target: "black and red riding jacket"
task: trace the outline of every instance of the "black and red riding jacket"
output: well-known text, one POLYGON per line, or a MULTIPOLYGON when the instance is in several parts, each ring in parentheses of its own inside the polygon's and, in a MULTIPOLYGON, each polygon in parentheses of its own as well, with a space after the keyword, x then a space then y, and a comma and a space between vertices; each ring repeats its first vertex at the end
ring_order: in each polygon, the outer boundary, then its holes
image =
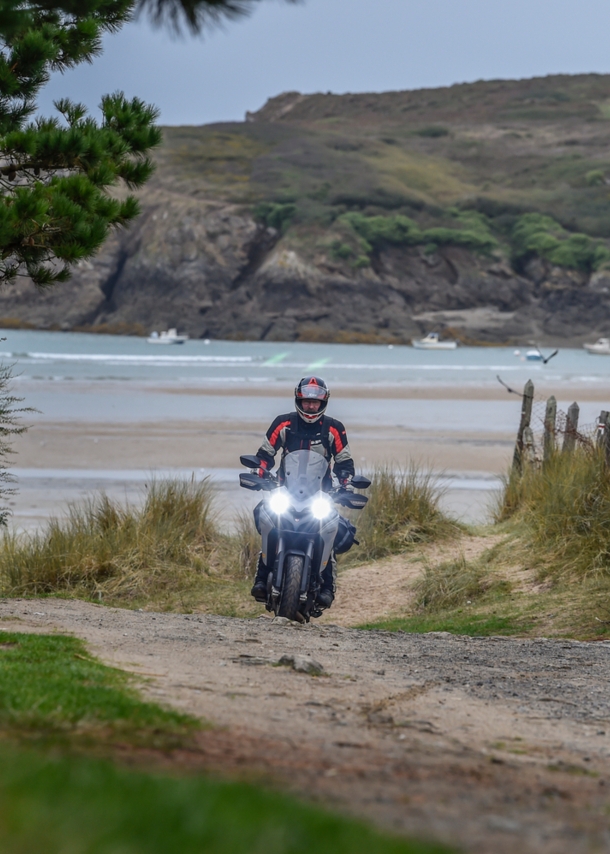
MULTIPOLYGON (((354 463, 351 454, 344 425, 336 419, 323 415, 312 424, 305 423, 295 411, 288 414, 279 416, 273 421, 257 454, 262 463, 262 467, 268 470, 273 468, 277 452, 282 450, 282 462, 285 455, 297 450, 311 450, 322 454, 329 463, 334 459, 334 473, 341 482, 355 474, 354 463)), ((330 477, 328 477, 325 488, 330 488, 330 477)), ((280 463, 280 477, 282 467, 280 463)))

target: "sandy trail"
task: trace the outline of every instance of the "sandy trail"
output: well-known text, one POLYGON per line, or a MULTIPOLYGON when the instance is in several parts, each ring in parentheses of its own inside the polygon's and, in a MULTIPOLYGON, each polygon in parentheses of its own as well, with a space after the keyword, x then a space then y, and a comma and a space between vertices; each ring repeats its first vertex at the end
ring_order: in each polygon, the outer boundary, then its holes
POLYGON ((501 540, 502 536, 466 536, 459 540, 422 545, 416 550, 358 566, 340 570, 336 599, 332 608, 317 621, 321 624, 333 624, 349 627, 357 627, 407 613, 413 601, 414 596, 413 585, 426 564, 433 565, 463 556, 468 561, 473 561, 484 551, 491 548, 501 540))
POLYGON ((197 749, 173 757, 186 766, 232 774, 259 774, 288 788, 395 830, 450 842, 477 854, 575 854, 609 849, 608 758, 610 747, 610 643, 458 637, 443 634, 413 635, 360 631, 327 623, 300 627, 263 617, 253 620, 119 610, 72 600, 45 599, 0 601, 0 623, 5 630, 70 632, 83 638, 104 661, 147 676, 147 695, 209 720, 220 728, 201 733, 197 749), (281 655, 309 655, 321 663, 327 675, 314 677, 277 664, 281 655))

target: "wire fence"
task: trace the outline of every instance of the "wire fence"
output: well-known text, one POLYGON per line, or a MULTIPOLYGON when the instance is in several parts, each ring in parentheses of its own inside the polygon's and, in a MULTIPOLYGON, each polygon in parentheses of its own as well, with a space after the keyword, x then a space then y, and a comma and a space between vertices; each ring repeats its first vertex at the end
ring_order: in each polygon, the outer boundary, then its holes
POLYGON ((579 424, 579 408, 577 403, 573 403, 567 412, 558 408, 554 396, 546 399, 541 394, 536 394, 533 383, 530 379, 526 384, 522 394, 522 410, 512 467, 520 470, 524 462, 539 465, 556 451, 571 452, 577 447, 592 451, 601 446, 605 447, 607 459, 610 465, 610 412, 602 410, 594 423, 579 424))

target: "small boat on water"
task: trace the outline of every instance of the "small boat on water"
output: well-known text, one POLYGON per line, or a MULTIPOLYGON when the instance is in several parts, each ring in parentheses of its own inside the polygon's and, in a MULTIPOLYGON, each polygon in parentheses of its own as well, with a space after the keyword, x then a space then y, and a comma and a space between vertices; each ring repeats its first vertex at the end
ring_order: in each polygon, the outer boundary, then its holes
POLYGON ((457 341, 451 340, 441 341, 437 332, 431 332, 421 339, 413 339, 411 343, 414 348, 420 349, 453 350, 457 348, 457 341))
POLYGON ((176 344, 182 344, 189 339, 189 335, 178 335, 176 328, 171 328, 160 332, 153 331, 150 336, 146 339, 148 344, 161 344, 165 345, 176 344))
POLYGON ((524 358, 528 361, 544 361, 544 358, 542 354, 539 350, 527 350, 524 358))
POLYGON ((594 344, 586 343, 583 346, 589 353, 601 355, 610 355, 610 339, 601 336, 594 344))

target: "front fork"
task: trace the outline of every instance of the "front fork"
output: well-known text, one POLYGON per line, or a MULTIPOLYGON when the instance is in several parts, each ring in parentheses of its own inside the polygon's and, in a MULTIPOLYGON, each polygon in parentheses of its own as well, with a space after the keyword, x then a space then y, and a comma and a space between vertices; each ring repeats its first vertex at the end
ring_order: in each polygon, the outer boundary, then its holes
POLYGON ((308 541, 305 551, 301 550, 291 549, 287 552, 284 537, 280 536, 278 540, 278 544, 272 579, 270 595, 270 601, 268 605, 268 610, 272 610, 278 604, 282 586, 285 560, 287 553, 301 555, 304 557, 304 562, 300 590, 300 601, 304 603, 307 599, 310 585, 311 575, 311 568, 315 548, 313 540, 308 541))

